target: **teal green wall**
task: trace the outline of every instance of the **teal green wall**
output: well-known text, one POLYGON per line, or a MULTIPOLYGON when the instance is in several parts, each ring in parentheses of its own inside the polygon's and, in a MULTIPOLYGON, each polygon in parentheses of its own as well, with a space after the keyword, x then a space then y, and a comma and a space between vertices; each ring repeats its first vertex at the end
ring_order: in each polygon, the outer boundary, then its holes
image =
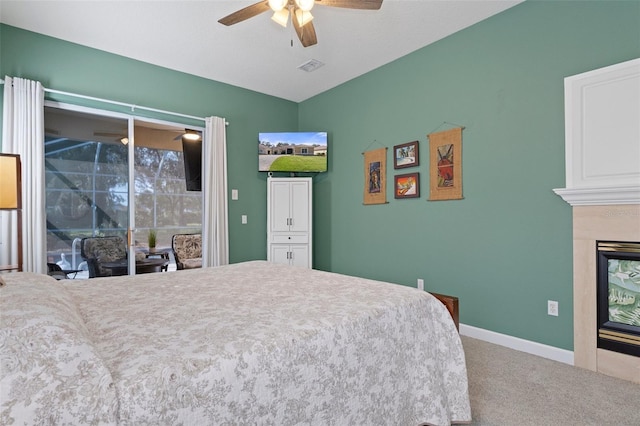
POLYGON ((330 173, 315 179, 315 264, 317 268, 416 286, 416 278, 423 278, 428 290, 460 296, 461 323, 571 350, 573 346, 572 271, 572 208, 551 190, 565 186, 563 77, 640 57, 640 2, 527 2, 302 103, 299 108, 300 128, 328 128, 330 137, 330 173), (429 184, 428 132, 453 128, 444 121, 463 125, 463 201, 427 201, 429 184), (388 146, 387 205, 363 206, 364 163, 362 151, 388 146), (421 199, 395 200, 393 196, 393 175, 420 171, 421 199), (393 170, 392 146, 415 140, 420 141, 420 167, 393 170), (559 301, 559 317, 547 315, 547 300, 559 301))
POLYGON ((0 25, 0 74, 39 80, 48 88, 201 117, 215 115, 224 117, 231 123, 227 128, 228 168, 229 191, 239 189, 239 201, 229 201, 230 260, 234 262, 257 259, 266 259, 266 175, 257 171, 257 136, 259 131, 296 130, 298 104, 270 96, 159 67, 8 26, 0 25), (248 224, 241 225, 241 214, 248 214, 248 224))
POLYGON ((266 258, 266 175, 256 172, 256 133, 287 129, 328 130, 330 139, 329 173, 314 176, 314 267, 412 286, 422 277, 428 290, 460 296, 462 323, 570 350, 573 346, 571 207, 551 191, 564 185, 563 77, 640 57, 640 3, 636 1, 546 2, 529 1, 300 104, 162 68, 6 26, 0 26, 0 74, 41 80, 46 87, 199 116, 218 115, 228 118, 229 189, 239 189, 240 199, 229 204, 231 262, 266 258), (401 171, 420 171, 421 199, 394 200, 391 185, 387 188, 388 205, 363 206, 363 151, 388 146, 388 181, 393 180, 392 146, 415 140, 420 140, 420 167, 401 171), (464 200, 428 202, 428 133, 453 127, 443 122, 465 125, 463 136, 464 200), (546 301, 559 300, 560 317, 546 316, 546 301), (240 215, 248 214, 249 224, 240 225, 240 215))

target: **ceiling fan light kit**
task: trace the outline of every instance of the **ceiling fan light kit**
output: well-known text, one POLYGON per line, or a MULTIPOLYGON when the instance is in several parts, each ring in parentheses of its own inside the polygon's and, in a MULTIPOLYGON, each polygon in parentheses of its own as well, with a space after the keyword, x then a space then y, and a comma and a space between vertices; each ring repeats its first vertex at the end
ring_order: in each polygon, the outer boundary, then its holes
POLYGON ((310 11, 314 6, 316 2, 321 6, 366 10, 376 10, 380 9, 383 0, 262 0, 219 19, 219 23, 228 26, 238 23, 270 10, 273 11, 272 19, 280 25, 286 28, 290 14, 296 32, 301 43, 304 47, 308 47, 317 44, 317 39, 314 26, 312 22, 313 18, 310 11))
POLYGON ((296 9, 295 11, 295 15, 299 25, 301 27, 307 24, 313 20, 313 17, 311 13, 307 11, 303 11, 302 9, 296 9))
POLYGON ((312 9, 316 1, 312 0, 295 0, 295 3, 299 9, 303 11, 308 12, 312 9))
POLYGON ((288 2, 288 0, 268 0, 268 4, 271 9, 275 12, 278 12, 284 9, 288 2))
POLYGON ((182 136, 183 139, 190 141, 199 141, 201 138, 200 134, 197 131, 189 129, 185 129, 185 133, 182 136))
POLYGON ((287 9, 282 9, 273 13, 272 19, 280 25, 286 28, 287 26, 289 15, 289 10, 287 9))

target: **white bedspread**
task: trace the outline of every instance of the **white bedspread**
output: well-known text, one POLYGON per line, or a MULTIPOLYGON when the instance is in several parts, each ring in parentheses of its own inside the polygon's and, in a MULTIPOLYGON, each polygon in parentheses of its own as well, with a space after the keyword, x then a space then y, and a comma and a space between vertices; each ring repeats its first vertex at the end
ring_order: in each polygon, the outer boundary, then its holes
MULTIPOLYGON (((0 289, 2 308, 0 339, 2 361, 0 423, 25 419, 42 420, 46 415, 59 419, 54 424, 72 423, 82 411, 77 404, 89 405, 83 423, 138 425, 417 425, 424 424, 443 425, 471 420, 464 355, 455 326, 444 306, 429 294, 412 288, 325 272, 255 261, 221 267, 99 279, 55 281, 35 274, 5 274, 7 285, 0 289), (45 285, 64 301, 66 320, 72 320, 79 337, 73 338, 73 347, 82 346, 78 357, 67 347, 55 362, 71 362, 65 374, 40 355, 22 341, 39 339, 39 330, 51 334, 45 326, 29 327, 23 313, 33 316, 43 309, 25 309, 15 304, 42 303, 48 310, 55 309, 50 302, 36 302, 28 293, 45 285), (45 388, 46 396, 34 388, 24 388, 32 373, 58 382, 45 388), (6 361, 31 356, 31 364, 6 361), (70 385, 67 399, 56 395, 70 385), (84 392, 84 399, 75 395, 84 392)), ((53 341, 41 350, 55 351, 53 341)))

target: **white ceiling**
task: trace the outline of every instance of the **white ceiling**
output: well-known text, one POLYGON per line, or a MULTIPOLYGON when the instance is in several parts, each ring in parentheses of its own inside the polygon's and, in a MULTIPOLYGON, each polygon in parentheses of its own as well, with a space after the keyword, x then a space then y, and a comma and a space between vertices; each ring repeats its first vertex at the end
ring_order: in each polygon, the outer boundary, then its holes
POLYGON ((0 22, 10 25, 168 68, 298 102, 323 92, 518 4, 521 0, 384 0, 381 9, 376 11, 346 9, 316 5, 312 11, 319 44, 306 48, 301 46, 291 25, 285 29, 271 20, 268 12, 229 27, 219 24, 217 20, 239 9, 252 4, 258 0, 133 1, 99 0, 70 1, 48 0, 0 0, 0 22), (313 59, 326 64, 312 73, 299 70, 298 66, 313 59))

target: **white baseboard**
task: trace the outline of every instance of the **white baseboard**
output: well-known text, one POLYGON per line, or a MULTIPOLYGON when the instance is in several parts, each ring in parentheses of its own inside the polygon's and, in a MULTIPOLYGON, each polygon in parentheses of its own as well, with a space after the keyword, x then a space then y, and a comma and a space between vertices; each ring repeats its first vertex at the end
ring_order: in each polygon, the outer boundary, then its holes
POLYGON ((507 347, 516 350, 528 353, 574 366, 574 352, 570 351, 507 335, 463 324, 460 324, 460 334, 466 336, 491 343, 507 347))

